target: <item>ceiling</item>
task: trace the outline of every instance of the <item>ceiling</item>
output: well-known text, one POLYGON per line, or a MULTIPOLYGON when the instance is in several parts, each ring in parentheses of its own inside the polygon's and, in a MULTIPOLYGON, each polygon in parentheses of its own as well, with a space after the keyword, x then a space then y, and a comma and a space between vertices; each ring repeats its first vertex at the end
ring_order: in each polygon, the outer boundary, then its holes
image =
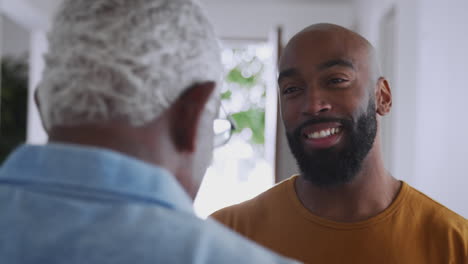
MULTIPOLYGON (((296 3, 294 2, 303 3, 321 3, 325 4, 334 3, 351 3, 355 0, 237 0, 238 2, 242 2, 271 3, 296 3)), ((232 2, 232 0, 200 0, 198 1, 205 2, 232 2)))
MULTIPOLYGON (((29 28, 42 28, 47 27, 54 12, 62 0, 2 0, 0 3, 0 11, 4 12, 11 18, 29 28)), ((356 0, 237 0, 237 2, 244 2, 263 4, 296 3, 326 4, 330 5, 341 4, 351 4, 356 0)), ((198 0, 207 4, 219 4, 224 2, 227 3, 232 3, 232 0, 198 0)))

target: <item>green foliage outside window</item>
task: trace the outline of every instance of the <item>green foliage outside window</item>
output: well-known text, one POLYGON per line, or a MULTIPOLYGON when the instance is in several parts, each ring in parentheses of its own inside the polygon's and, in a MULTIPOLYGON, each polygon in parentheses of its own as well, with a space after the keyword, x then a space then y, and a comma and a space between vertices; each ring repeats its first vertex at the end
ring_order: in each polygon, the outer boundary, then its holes
MULTIPOLYGON (((247 128, 251 130, 252 134, 250 142, 254 144, 263 145, 265 140, 264 138, 265 122, 265 85, 261 77, 263 73, 264 64, 255 54, 252 57, 245 60, 239 59, 237 65, 229 69, 225 77, 225 81, 227 89, 221 94, 221 99, 225 101, 231 100, 233 93, 241 93, 245 102, 245 107, 240 111, 230 113, 236 124, 236 129, 233 133, 240 133, 247 128), (261 88, 261 96, 255 100, 252 99, 252 93, 257 92, 261 88)), ((246 49, 233 49, 233 55, 242 57, 247 52, 246 49)))

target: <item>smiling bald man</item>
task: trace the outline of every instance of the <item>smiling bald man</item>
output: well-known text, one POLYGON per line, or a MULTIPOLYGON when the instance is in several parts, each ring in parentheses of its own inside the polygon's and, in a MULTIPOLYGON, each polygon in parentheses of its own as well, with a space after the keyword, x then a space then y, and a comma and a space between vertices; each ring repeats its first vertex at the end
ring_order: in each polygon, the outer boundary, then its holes
POLYGON ((280 61, 278 81, 282 115, 290 148, 298 163, 301 173, 284 181, 252 200, 220 210, 212 216, 234 230, 263 245, 282 254, 310 263, 468 263, 468 221, 388 173, 383 162, 379 135, 380 117, 389 113, 392 103, 391 89, 388 82, 380 73, 374 49, 370 43, 361 36, 340 26, 328 24, 316 24, 305 29, 293 37, 286 47, 280 61))

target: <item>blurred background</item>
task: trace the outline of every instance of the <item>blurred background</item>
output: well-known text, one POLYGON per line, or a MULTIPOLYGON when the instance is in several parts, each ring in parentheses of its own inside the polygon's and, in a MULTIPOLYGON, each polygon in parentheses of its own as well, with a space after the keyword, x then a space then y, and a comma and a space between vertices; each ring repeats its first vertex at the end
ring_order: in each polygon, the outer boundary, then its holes
MULTIPOLYGON (((223 45, 222 54, 225 76, 222 86, 222 113, 231 116, 238 125, 228 144, 214 150, 214 158, 194 204, 198 216, 205 217, 220 208, 249 199, 297 172, 296 164, 290 153, 285 138, 281 118, 278 113, 276 78, 276 64, 282 48, 294 34, 310 24, 324 22, 342 25, 363 35, 377 48, 384 74, 390 82, 393 94, 393 112, 382 119, 382 137, 386 167, 395 177, 407 182, 463 216, 468 218, 468 120, 467 116, 468 82, 468 0, 236 0, 201 0, 214 25, 223 45)), ((60 0, 0 0, 0 53, 1 57, 0 120, 0 164, 13 148, 23 142, 42 144, 47 141, 32 96, 43 69, 43 55, 47 50, 46 34, 53 14, 60 0)))

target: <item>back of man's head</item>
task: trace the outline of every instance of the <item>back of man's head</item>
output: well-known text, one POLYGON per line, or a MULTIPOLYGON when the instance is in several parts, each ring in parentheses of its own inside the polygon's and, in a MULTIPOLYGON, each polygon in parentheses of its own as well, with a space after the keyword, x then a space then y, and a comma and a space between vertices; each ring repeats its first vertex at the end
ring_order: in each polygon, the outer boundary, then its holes
POLYGON ((172 172, 191 195, 195 195, 211 156, 212 146, 212 124, 218 105, 216 98, 218 91, 215 87, 221 76, 221 64, 218 42, 212 27, 199 6, 191 0, 65 0, 55 18, 49 37, 49 52, 45 55, 46 67, 36 95, 43 123, 52 141, 108 148, 165 168, 172 172))
POLYGON ((153 120, 169 107, 185 90, 195 83, 210 81, 218 81, 220 74, 219 48, 212 28, 198 5, 189 0, 65 0, 57 14, 49 38, 49 51, 46 56, 46 66, 42 81, 37 89, 44 126, 48 129, 55 126, 73 126, 85 123, 93 123, 114 120, 124 120, 135 126, 141 126, 153 120))

